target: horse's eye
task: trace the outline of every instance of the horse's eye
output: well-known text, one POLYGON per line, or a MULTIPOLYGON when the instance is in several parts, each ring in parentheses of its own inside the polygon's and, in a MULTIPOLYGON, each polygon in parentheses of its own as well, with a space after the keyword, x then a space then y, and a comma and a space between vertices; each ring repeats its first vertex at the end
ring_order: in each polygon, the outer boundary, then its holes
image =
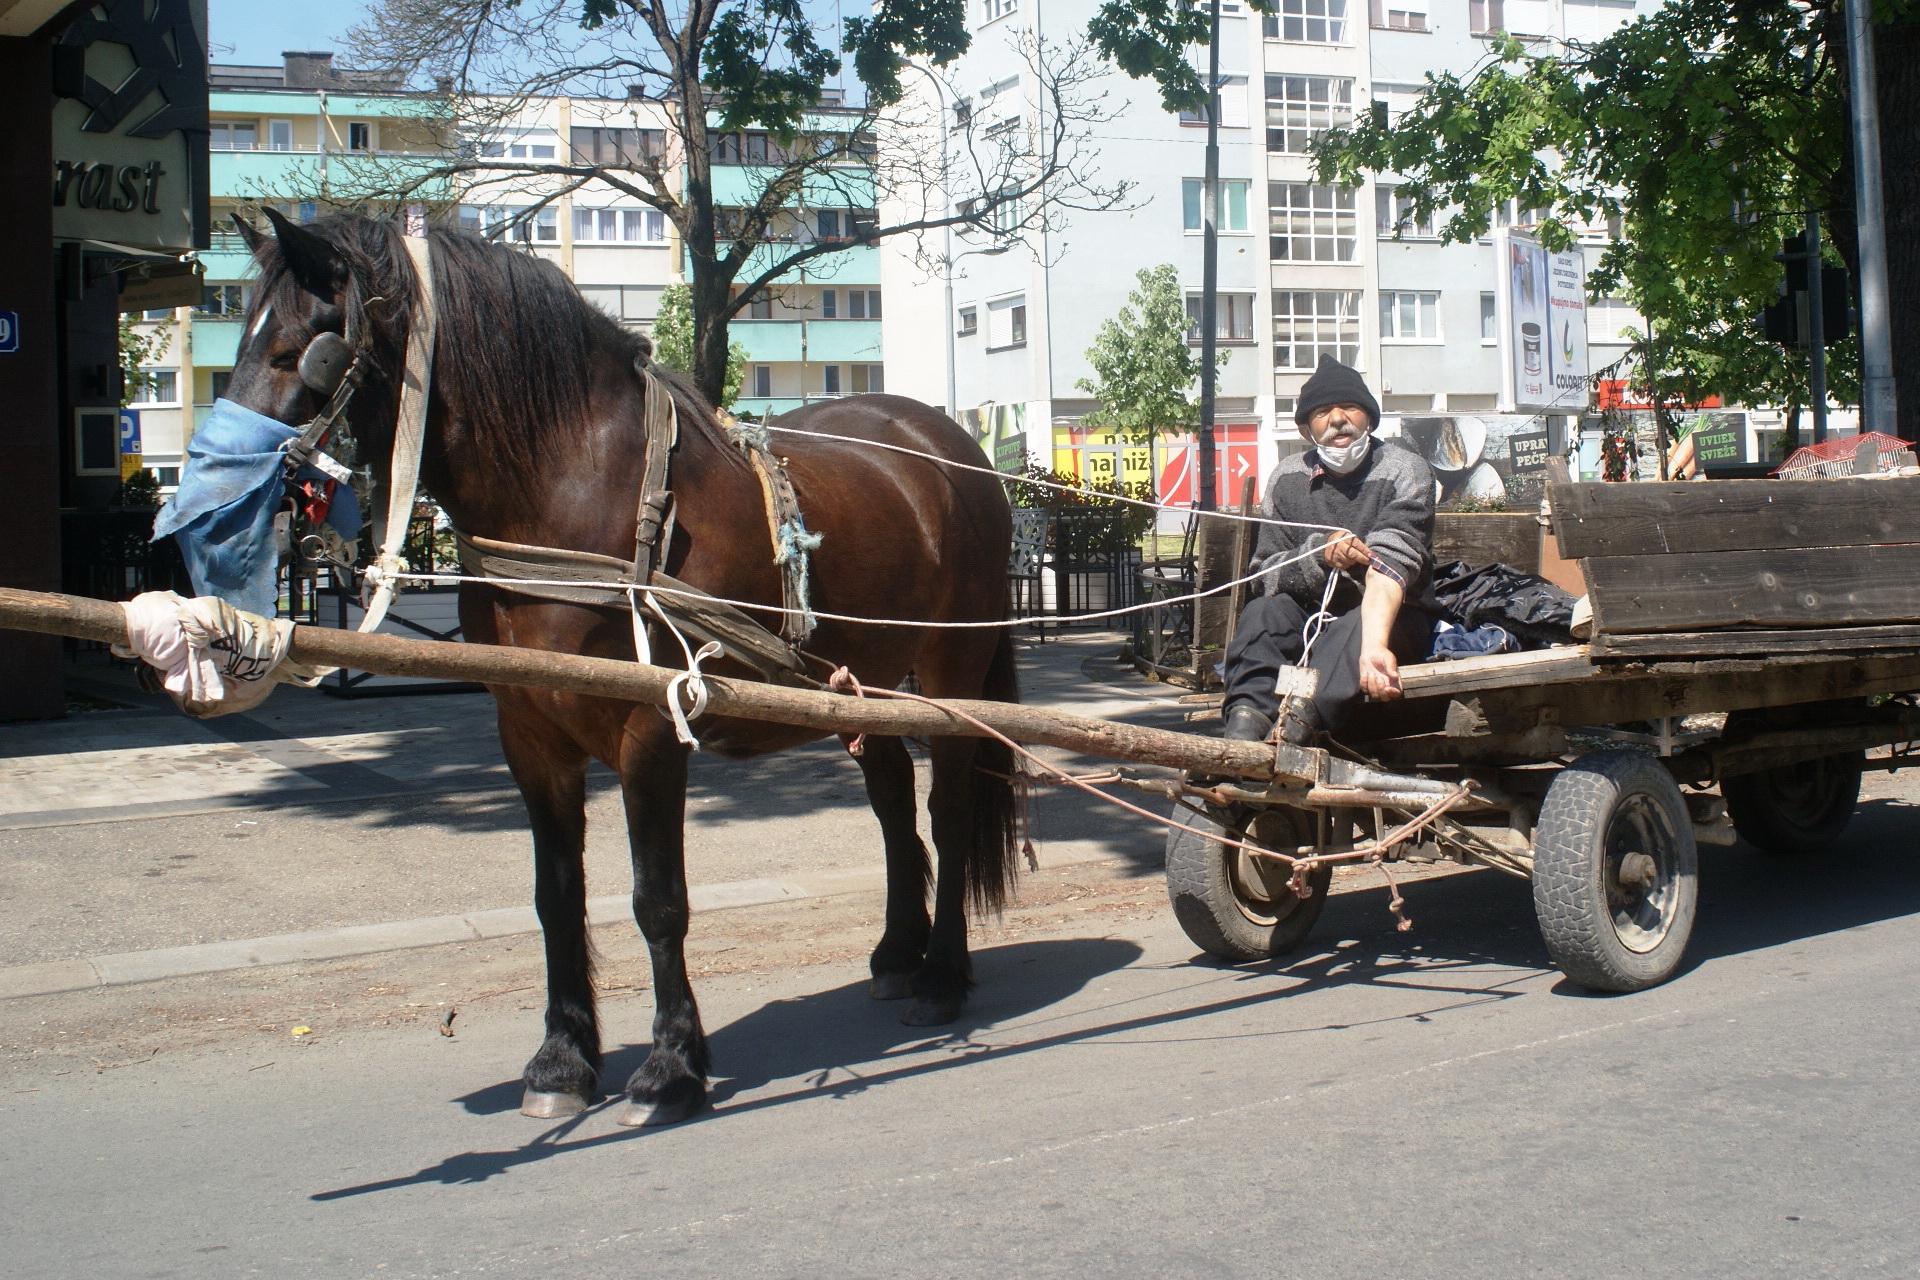
POLYGON ((274 355, 268 360, 271 367, 282 370, 292 370, 296 368, 298 363, 298 353, 289 351, 274 355))

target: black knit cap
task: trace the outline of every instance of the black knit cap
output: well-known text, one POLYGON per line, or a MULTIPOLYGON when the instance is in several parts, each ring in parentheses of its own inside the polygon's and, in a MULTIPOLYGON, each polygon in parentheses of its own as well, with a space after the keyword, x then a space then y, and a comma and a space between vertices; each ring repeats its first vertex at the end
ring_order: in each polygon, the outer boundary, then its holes
POLYGON ((1355 404, 1367 411, 1370 428, 1378 428, 1381 409, 1358 371, 1336 360, 1332 356, 1323 354, 1315 371, 1303 386, 1296 403, 1295 420, 1297 425, 1304 425, 1315 410, 1328 405, 1355 404))

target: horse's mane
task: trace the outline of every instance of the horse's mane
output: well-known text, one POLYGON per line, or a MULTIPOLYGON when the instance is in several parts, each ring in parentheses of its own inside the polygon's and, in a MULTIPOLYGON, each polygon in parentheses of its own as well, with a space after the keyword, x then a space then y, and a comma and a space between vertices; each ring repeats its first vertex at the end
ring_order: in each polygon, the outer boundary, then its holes
MULTIPOLYGON (((594 364, 609 359, 628 369, 651 350, 648 340, 585 301, 571 280, 549 261, 467 232, 437 225, 429 230, 437 327, 434 383, 442 398, 459 414, 469 442, 506 467, 530 476, 544 451, 565 447, 589 422, 594 364)), ((326 241, 344 259, 351 281, 346 302, 350 327, 369 325, 392 336, 381 367, 390 387, 399 385, 399 318, 407 314, 419 287, 397 223, 349 213, 324 217, 302 228, 326 241)), ((686 379, 656 364, 648 366, 672 391, 684 425, 722 446, 727 439, 714 413, 686 379)), ((260 287, 271 300, 290 274, 277 252, 263 263, 260 287)))

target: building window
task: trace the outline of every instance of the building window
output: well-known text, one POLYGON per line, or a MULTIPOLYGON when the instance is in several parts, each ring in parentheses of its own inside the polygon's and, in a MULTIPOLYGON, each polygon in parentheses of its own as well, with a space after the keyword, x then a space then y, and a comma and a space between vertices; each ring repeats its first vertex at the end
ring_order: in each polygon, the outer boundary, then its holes
POLYGON ((822 319, 833 319, 838 318, 838 291, 834 289, 822 289, 820 307, 822 319))
POLYGON ((884 393, 884 381, 883 366, 879 364, 857 364, 850 366, 851 388, 854 393, 884 393))
POLYGON ((772 394, 772 366, 765 364, 758 364, 753 367, 752 377, 753 395, 758 398, 770 398, 772 394))
POLYGON ((559 239, 558 212, 551 204, 535 209, 525 206, 486 205, 482 206, 461 205, 456 214, 457 225, 464 230, 473 231, 488 237, 539 243, 557 243, 559 239))
POLYGON ((83 476, 119 476, 119 413, 113 408, 88 408, 75 409, 75 474, 83 476))
POLYGON ((372 126, 368 122, 348 122, 347 143, 349 150, 363 152, 372 150, 372 126))
POLYGON ((1396 188, 1378 185, 1375 189, 1376 199, 1376 229, 1380 236, 1429 239, 1435 237, 1433 217, 1416 218, 1411 197, 1400 195, 1396 188))
POLYGON ((1505 27, 1503 0, 1469 0, 1469 22, 1471 34, 1486 35, 1502 31, 1505 27))
POLYGON ((882 315, 881 308, 881 292, 877 289, 850 289, 848 293, 848 319, 880 319, 882 315))
MULTIPOLYGON (((1215 331, 1216 341, 1226 343, 1252 343, 1254 339, 1253 316, 1254 295, 1249 293, 1216 292, 1215 331)), ((1188 326, 1186 335, 1189 345, 1201 345, 1203 336, 1201 327, 1204 299, 1200 292, 1187 292, 1185 299, 1188 326)))
POLYGON ((989 351, 1025 345, 1027 338, 1027 317, 1024 295, 1010 298, 989 302, 987 344, 989 351))
POLYGON ((257 122, 215 121, 209 124, 209 146, 212 151, 253 151, 257 146, 257 122))
POLYGON ((1424 86, 1417 84, 1391 83, 1375 80, 1372 89, 1372 98, 1377 107, 1383 110, 1389 123, 1397 122, 1404 114, 1418 103, 1424 92, 1424 86))
POLYGON ((658 244, 666 241, 665 216, 656 209, 595 209, 576 206, 573 211, 573 232, 575 241, 597 243, 658 244))
POLYGON ((1263 19, 1264 38, 1299 43, 1330 44, 1346 44, 1347 0, 1279 0, 1279 12, 1266 15, 1263 19))
MULTIPOLYGON (((1249 126, 1247 99, 1248 77, 1240 75, 1221 75, 1217 92, 1220 105, 1220 126, 1224 128, 1244 128, 1249 126)), ((1203 126, 1208 122, 1204 108, 1183 108, 1178 115, 1182 125, 1203 126)))
POLYGON ((215 370, 210 373, 209 381, 212 399, 216 400, 224 398, 231 381, 232 375, 232 370, 215 370))
POLYGON ((173 309, 169 308, 143 310, 140 314, 140 319, 144 322, 164 322, 172 319, 174 314, 173 309))
POLYGON ((1427 30, 1427 0, 1370 0, 1370 21, 1372 26, 1377 28, 1423 32, 1427 30))
POLYGON ((558 145, 556 140, 536 140, 523 138, 511 141, 496 141, 483 144, 482 155, 486 157, 531 160, 552 160, 556 158, 558 145))
POLYGON ((747 305, 747 318, 755 320, 769 320, 774 318, 775 297, 770 291, 762 290, 751 298, 747 305))
MULTIPOLYGON (((1222 233, 1245 233, 1249 230, 1247 211, 1250 180, 1222 179, 1219 183, 1216 229, 1222 233)), ((1190 178, 1182 180, 1183 212, 1183 227, 1188 232, 1203 232, 1203 207, 1204 179, 1190 178)))
POLYGON ((840 366, 835 364, 823 365, 822 374, 823 380, 822 385, 824 394, 832 396, 842 394, 841 371, 840 366))
POLYGON ((1491 292, 1481 292, 1480 297, 1480 336, 1482 345, 1493 345, 1497 342, 1496 295, 1491 292))
POLYGON ((1353 190, 1309 183, 1273 182, 1269 184, 1270 225, 1270 258, 1275 261, 1314 262, 1348 262, 1357 261, 1357 221, 1353 190))
POLYGON ((1016 11, 1018 0, 983 0, 984 15, 983 22, 991 22, 1016 11))
MULTIPOLYGON (((558 212, 554 206, 549 205, 540 207, 519 223, 517 228, 520 239, 540 243, 559 243, 558 212)), ((519 210, 524 216, 528 211, 519 210)))
POLYGON ((269 149, 276 151, 291 151, 293 147, 293 137, 292 122, 288 120, 271 120, 268 125, 269 149))
POLYGON ((585 127, 572 127, 569 135, 572 158, 577 163, 607 166, 626 166, 659 157, 665 147, 665 131, 656 129, 585 127))
POLYGON ((179 403, 178 380, 178 370, 170 369, 145 369, 137 380, 138 385, 133 403, 139 404, 170 405, 179 403))
POLYGON ((1619 343, 1631 340, 1629 335, 1637 336, 1645 323, 1630 300, 1616 297, 1590 299, 1587 306, 1586 322, 1589 341, 1595 343, 1619 343))
POLYGON ((726 165, 764 165, 770 163, 787 163, 788 153, 776 143, 770 142, 767 132, 750 130, 716 135, 709 146, 714 163, 726 165))
POLYGON ((1266 76, 1267 148, 1271 153, 1305 155, 1311 142, 1330 127, 1351 125, 1353 115, 1352 106, 1353 82, 1351 78, 1270 74, 1266 76))
POLYGON ((1274 356, 1276 370, 1309 371, 1315 368, 1323 354, 1357 368, 1360 360, 1359 321, 1361 294, 1357 291, 1295 291, 1277 290, 1273 292, 1274 356))
POLYGON ((239 284, 215 284, 203 286, 201 302, 193 309, 196 315, 212 317, 239 318, 244 314, 246 306, 246 286, 239 284))
POLYGON ((977 308, 972 306, 958 308, 958 316, 956 332, 958 336, 969 336, 978 332, 978 315, 977 308))
POLYGON ((1432 342, 1440 340, 1439 299, 1438 291, 1383 291, 1380 295, 1380 336, 1385 341, 1432 342))

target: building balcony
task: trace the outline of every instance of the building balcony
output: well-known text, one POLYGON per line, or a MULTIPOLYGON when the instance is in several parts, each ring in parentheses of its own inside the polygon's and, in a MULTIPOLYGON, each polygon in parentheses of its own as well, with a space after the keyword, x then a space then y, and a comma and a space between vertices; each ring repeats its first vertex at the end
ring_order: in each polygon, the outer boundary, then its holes
MULTIPOLYGON (((408 185, 447 160, 445 153, 377 150, 364 152, 285 149, 228 150, 209 151, 210 192, 216 197, 237 198, 309 199, 333 190, 356 194, 408 185)), ((412 194, 421 201, 434 202, 449 199, 450 189, 444 180, 437 180, 412 194)))
POLYGON ((235 362, 244 324, 239 317, 230 318, 196 315, 192 317, 189 339, 192 363, 197 368, 232 368, 235 362))
POLYGON ((823 319, 761 320, 736 319, 729 325, 729 340, 746 349, 750 363, 769 364, 798 362, 819 363, 876 363, 882 361, 880 321, 823 319))
MULTIPOLYGON (((812 208, 872 208, 875 202, 875 187, 870 171, 850 165, 834 169, 830 174, 808 174, 797 203, 812 208)), ((715 164, 710 171, 715 205, 744 207, 754 204, 778 170, 768 166, 715 164)))
MULTIPOLYGON (((881 262, 879 246, 860 245, 824 255, 809 261, 796 271, 782 277, 786 281, 817 283, 827 285, 880 285, 881 262)), ((736 277, 736 283, 744 283, 757 277, 802 242, 797 240, 773 239, 755 248, 736 277)), ((683 255, 683 268, 691 277, 692 269, 690 255, 683 255)))

